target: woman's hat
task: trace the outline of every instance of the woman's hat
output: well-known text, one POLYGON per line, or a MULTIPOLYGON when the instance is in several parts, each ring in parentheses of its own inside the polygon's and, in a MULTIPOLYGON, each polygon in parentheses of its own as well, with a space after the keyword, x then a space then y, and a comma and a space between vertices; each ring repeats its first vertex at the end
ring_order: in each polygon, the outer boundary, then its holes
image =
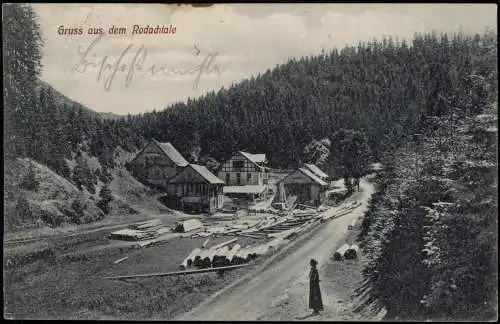
POLYGON ((317 265, 318 263, 315 259, 311 259, 310 261, 310 265, 313 266, 317 265))

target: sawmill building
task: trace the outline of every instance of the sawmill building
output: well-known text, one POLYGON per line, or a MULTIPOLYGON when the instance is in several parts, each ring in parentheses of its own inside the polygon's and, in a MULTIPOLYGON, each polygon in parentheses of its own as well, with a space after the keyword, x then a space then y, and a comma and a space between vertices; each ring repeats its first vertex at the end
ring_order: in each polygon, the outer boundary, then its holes
POLYGON ((175 175, 188 165, 188 161, 181 155, 171 143, 161 143, 155 140, 152 140, 139 152, 129 164, 130 172, 139 180, 151 186, 158 188, 166 188, 169 179, 175 175))
POLYGON ((171 205, 174 204, 179 208, 183 210, 188 210, 200 212, 207 212, 212 213, 222 208, 224 200, 223 191, 224 182, 217 177, 204 166, 193 164, 189 164, 177 174, 168 181, 167 190, 171 205))
POLYGON ((317 206, 321 204, 325 198, 325 194, 328 187, 328 183, 321 179, 307 168, 298 168, 297 170, 288 175, 277 183, 278 197, 283 197, 286 199, 291 196, 297 196, 296 202, 299 203, 313 206, 317 206))

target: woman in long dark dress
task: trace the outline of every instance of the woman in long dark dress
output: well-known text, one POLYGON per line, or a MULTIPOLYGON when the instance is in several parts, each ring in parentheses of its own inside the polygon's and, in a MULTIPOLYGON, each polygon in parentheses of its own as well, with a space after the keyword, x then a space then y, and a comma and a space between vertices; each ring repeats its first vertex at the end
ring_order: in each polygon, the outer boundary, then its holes
POLYGON ((319 283, 319 275, 318 271, 316 267, 317 265, 317 261, 311 258, 310 264, 311 268, 309 276, 310 280, 309 303, 309 308, 313 310, 313 315, 319 314, 319 311, 323 311, 323 306, 321 293, 319 283))

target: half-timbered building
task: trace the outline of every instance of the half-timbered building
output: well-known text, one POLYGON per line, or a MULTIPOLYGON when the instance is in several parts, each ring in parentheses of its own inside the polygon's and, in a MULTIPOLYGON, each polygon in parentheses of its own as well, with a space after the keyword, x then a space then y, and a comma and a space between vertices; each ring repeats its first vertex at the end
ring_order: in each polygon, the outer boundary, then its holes
POLYGON ((267 162, 265 154, 253 154, 242 151, 239 151, 228 160, 224 162, 218 174, 218 177, 225 182, 224 193, 230 196, 245 196, 250 198, 265 197, 267 193, 267 188, 269 177, 268 169, 266 168, 267 162))
POLYGON ((154 187, 161 188, 166 188, 168 180, 188 165, 188 163, 185 158, 181 155, 171 143, 161 143, 155 140, 152 140, 139 152, 129 164, 131 173, 139 180, 154 187))
POLYGON ((222 208, 224 200, 223 191, 224 182, 211 172, 204 166, 193 164, 189 164, 168 181, 167 190, 170 201, 175 202, 180 209, 202 212, 208 212, 212 213, 222 208))

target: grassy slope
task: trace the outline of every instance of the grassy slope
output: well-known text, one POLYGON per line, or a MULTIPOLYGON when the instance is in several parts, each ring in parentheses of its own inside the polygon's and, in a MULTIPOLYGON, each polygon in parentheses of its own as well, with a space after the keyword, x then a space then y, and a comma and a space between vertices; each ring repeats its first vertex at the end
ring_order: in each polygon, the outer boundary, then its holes
MULTIPOLYGON (((53 229, 38 220, 41 210, 63 217, 67 214, 73 200, 79 197, 84 199, 87 203, 86 215, 91 218, 96 219, 96 215, 102 211, 94 205, 99 199, 99 191, 103 183, 98 181, 95 194, 91 194, 85 189, 81 192, 68 180, 58 175, 47 167, 29 159, 19 159, 12 163, 6 164, 4 173, 5 193, 4 210, 5 220, 12 220, 16 215, 16 208, 17 198, 22 195, 27 198, 34 219, 28 220, 5 232, 5 239, 15 239, 27 236, 49 235, 54 233, 72 231, 144 219, 155 217, 157 215, 170 216, 175 213, 157 201, 157 194, 133 178, 125 168, 124 164, 133 157, 133 153, 128 153, 117 149, 116 159, 119 165, 112 170, 113 180, 109 186, 114 199, 111 204, 112 212, 102 220, 88 224, 78 225, 68 223, 61 227, 53 229), (29 166, 32 166, 40 183, 40 187, 36 192, 22 189, 19 184, 23 176, 27 171, 29 166)), ((90 157, 84 153, 83 155, 92 171, 101 166, 95 157, 90 157)), ((70 168, 74 166, 74 161, 69 161, 70 168)))
POLYGON ((96 215, 100 211, 90 199, 91 195, 87 192, 80 192, 71 182, 55 173, 47 167, 32 160, 28 159, 19 159, 14 162, 6 164, 4 174, 5 197, 4 204, 5 222, 11 221, 16 215, 16 209, 17 199, 20 195, 26 197, 33 215, 33 219, 27 219, 23 221, 19 221, 15 229, 30 227, 39 227, 44 225, 40 219, 42 211, 43 212, 62 217, 66 217, 74 199, 78 198, 82 198, 87 202, 86 215, 91 216, 96 215), (40 184, 38 190, 32 191, 23 189, 19 185, 31 165, 40 184))

